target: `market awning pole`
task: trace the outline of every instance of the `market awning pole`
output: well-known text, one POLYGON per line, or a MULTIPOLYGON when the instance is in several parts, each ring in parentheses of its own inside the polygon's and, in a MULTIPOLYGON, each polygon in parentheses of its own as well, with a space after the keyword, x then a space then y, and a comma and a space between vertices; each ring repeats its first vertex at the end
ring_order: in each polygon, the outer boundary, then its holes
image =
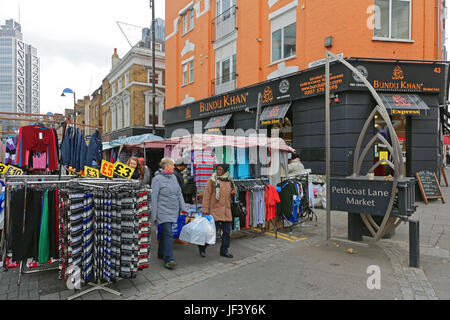
POLYGON ((331 239, 331 228, 330 191, 330 129, 330 74, 330 66, 329 55, 327 50, 325 50, 326 57, 325 72, 325 108, 325 125, 326 133, 325 131, 326 139, 326 228, 327 240, 331 239))

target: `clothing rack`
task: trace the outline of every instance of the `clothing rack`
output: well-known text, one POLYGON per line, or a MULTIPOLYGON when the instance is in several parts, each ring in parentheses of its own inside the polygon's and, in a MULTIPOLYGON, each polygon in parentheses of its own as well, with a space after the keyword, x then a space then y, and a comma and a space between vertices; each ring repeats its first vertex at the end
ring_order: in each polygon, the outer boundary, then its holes
MULTIPOLYGON (((51 179, 60 178, 57 176, 46 175, 48 176, 9 176, 5 177, 6 200, 5 199, 6 210, 5 225, 6 227, 4 231, 5 236, 2 235, 2 259, 5 272, 9 270, 6 265, 7 245, 9 241, 10 225, 10 204, 11 196, 10 194, 11 190, 10 186, 23 186, 27 187, 29 185, 40 185, 53 184, 51 185, 60 184, 67 184, 71 182, 70 180, 46 181, 31 181, 29 180, 46 179, 51 179), (23 180, 21 181, 8 181, 9 179, 16 180, 23 180)), ((29 270, 24 268, 23 261, 20 261, 18 281, 16 282, 19 287, 21 283, 22 274, 29 274, 53 270, 57 270, 58 266, 47 265, 43 265, 29 270)))
MULTIPOLYGON (((238 190, 241 186, 245 187, 249 187, 256 184, 262 186, 266 186, 270 184, 270 182, 269 178, 254 178, 250 179, 239 179, 233 180, 235 184, 241 185, 236 187, 238 187, 238 190)), ((267 222, 272 225, 274 229, 274 233, 277 240, 277 230, 276 223, 273 221, 274 219, 271 220, 267 222)), ((264 228, 263 230, 263 225, 261 225, 261 233, 265 233, 264 228)))
MULTIPOLYGON (((136 180, 122 179, 106 180, 108 179, 81 179, 75 176, 66 175, 61 177, 57 175, 32 175, 28 176, 5 176, 5 190, 6 194, 5 205, 5 226, 1 241, 0 252, 5 272, 9 270, 6 265, 7 245, 9 241, 10 231, 10 213, 11 187, 16 186, 45 186, 50 185, 62 187, 69 185, 72 187, 86 187, 106 189, 111 189, 121 187, 140 186, 140 182, 136 180), (52 181, 40 181, 43 179, 54 180, 52 181), (55 180, 63 178, 66 180, 55 180)), ((18 281, 16 285, 20 286, 21 282, 22 274, 29 274, 59 269, 59 265, 53 266, 59 262, 57 261, 51 264, 39 266, 32 269, 25 269, 23 261, 20 261, 18 281)), ((99 279, 97 284, 87 283, 93 287, 85 291, 75 294, 67 299, 71 300, 96 290, 104 290, 121 297, 121 293, 106 287, 109 283, 101 284, 99 279)))
POLYGON ((314 215, 317 223, 318 217, 317 219, 317 215, 311 207, 311 205, 309 199, 309 192, 308 188, 309 184, 309 174, 301 174, 299 175, 283 177, 281 182, 292 181, 293 181, 301 183, 302 185, 304 195, 302 201, 305 201, 306 205, 304 206, 302 204, 302 210, 305 206, 305 210, 299 217, 299 221, 298 223, 294 223, 291 227, 299 223, 301 223, 304 221, 300 221, 300 218, 304 218, 305 217, 311 221, 312 221, 314 215), (306 185, 306 188, 303 186, 306 185))

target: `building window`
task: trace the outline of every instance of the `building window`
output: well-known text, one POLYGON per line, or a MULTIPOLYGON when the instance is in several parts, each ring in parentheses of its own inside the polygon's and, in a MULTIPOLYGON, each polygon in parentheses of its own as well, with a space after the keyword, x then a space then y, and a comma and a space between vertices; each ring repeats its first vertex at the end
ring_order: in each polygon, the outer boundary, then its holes
POLYGON ((192 30, 194 27, 194 9, 191 9, 189 12, 189 30, 192 30))
POLYGON ((119 92, 122 88, 122 79, 121 77, 118 81, 118 90, 119 92))
POLYGON ((192 83, 194 80, 194 62, 193 60, 189 62, 189 83, 192 83))
POLYGON ((232 57, 229 57, 221 61, 216 63, 216 84, 221 84, 229 82, 231 80, 235 80, 236 78, 236 54, 233 54, 232 57))
POLYGON ((182 84, 185 85, 194 82, 194 62, 195 61, 191 60, 182 65, 182 84))
POLYGON ((115 95, 116 93, 116 86, 114 83, 112 86, 112 95, 115 95))
POLYGON ((117 105, 117 129, 122 129, 123 127, 123 119, 122 102, 121 100, 117 105))
POLYGON ((272 33, 272 62, 284 59, 295 56, 296 52, 296 23, 293 23, 272 33))
POLYGON ((125 86, 128 86, 130 82, 130 72, 127 72, 125 75, 125 86))
POLYGON ((375 0, 374 29, 374 36, 377 38, 395 39, 404 40, 411 40, 411 0, 375 0))
POLYGON ((279 14, 273 13, 269 17, 271 20, 271 62, 274 62, 296 56, 296 24, 297 12, 296 7, 292 7, 285 12, 279 14))
POLYGON ((124 102, 124 127, 130 127, 130 98, 129 96, 125 98, 123 104, 124 102))
POLYGON ((188 19, 187 14, 183 14, 182 16, 183 30, 183 34, 187 33, 188 29, 188 19))
MULTIPOLYGON (((155 71, 155 84, 160 84, 160 76, 161 72, 157 71, 155 71)), ((148 72, 148 83, 153 83, 152 79, 153 75, 153 73, 151 69, 149 69, 148 72)))

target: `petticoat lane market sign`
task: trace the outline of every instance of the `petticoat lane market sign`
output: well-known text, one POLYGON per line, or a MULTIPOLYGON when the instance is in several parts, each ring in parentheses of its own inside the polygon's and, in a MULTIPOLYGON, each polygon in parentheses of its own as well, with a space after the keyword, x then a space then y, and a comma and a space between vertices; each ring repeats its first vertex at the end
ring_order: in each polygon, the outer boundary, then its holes
POLYGON ((359 213, 364 213, 374 215, 380 215, 384 216, 390 200, 392 188, 392 181, 378 180, 369 180, 365 178, 354 179, 350 178, 331 178, 331 210, 359 213))

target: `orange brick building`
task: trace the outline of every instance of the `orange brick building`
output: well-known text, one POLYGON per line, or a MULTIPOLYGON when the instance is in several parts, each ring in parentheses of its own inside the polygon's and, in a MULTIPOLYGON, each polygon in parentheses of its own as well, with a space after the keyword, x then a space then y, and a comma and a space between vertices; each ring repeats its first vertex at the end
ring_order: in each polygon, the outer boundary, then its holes
POLYGON ((309 0, 166 0, 166 71, 167 75, 166 92, 166 109, 199 100, 204 98, 305 69, 324 57, 325 39, 331 37, 332 45, 327 48, 335 54, 341 54, 345 57, 364 57, 427 60, 446 60, 445 45, 445 0, 343 0, 337 1, 309 0))

